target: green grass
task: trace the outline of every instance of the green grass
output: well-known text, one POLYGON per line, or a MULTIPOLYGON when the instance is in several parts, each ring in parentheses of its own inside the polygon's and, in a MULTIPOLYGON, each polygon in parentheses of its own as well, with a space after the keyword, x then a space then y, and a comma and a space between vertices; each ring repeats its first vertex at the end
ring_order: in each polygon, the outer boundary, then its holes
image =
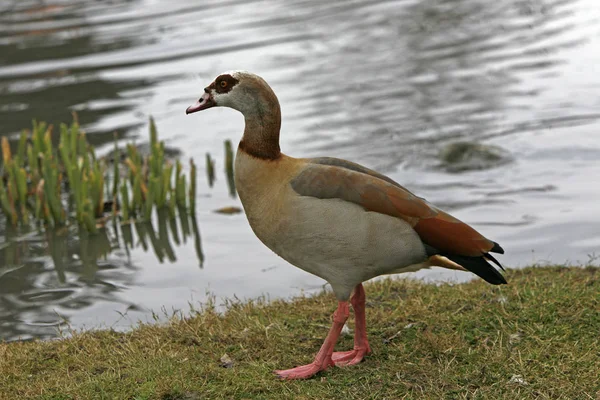
MULTIPOLYGON (((478 280, 466 284, 436 286, 412 281, 386 280, 366 285, 368 330, 373 353, 360 365, 344 368, 332 368, 307 381, 281 381, 272 376, 272 370, 311 362, 328 329, 335 302, 330 292, 289 302, 275 301, 268 304, 257 302, 230 304, 225 315, 208 308, 185 320, 176 319, 165 325, 142 325, 128 333, 105 331, 80 333, 64 340, 0 344, 0 399, 214 399, 219 398, 342 399, 600 399, 600 274, 596 268, 577 268, 547 267, 508 271, 509 286, 495 287, 478 280), (233 367, 223 368, 220 360, 225 353, 233 360, 233 367)), ((351 349, 352 336, 341 337, 337 349, 351 349)))

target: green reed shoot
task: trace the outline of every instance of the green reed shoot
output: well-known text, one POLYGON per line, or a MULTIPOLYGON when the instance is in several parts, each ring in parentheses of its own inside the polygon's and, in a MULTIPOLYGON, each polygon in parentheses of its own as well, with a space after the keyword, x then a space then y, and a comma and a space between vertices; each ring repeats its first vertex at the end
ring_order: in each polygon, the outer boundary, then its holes
POLYGON ((121 164, 121 151, 115 142, 112 168, 108 168, 106 159, 96 157, 95 150, 88 142, 75 117, 71 125, 61 124, 58 145, 52 145, 52 126, 42 122, 33 121, 31 132, 23 131, 19 137, 15 155, 13 155, 7 138, 3 136, 1 143, 3 162, 3 176, 0 180, 0 208, 13 226, 29 223, 31 216, 34 221, 56 226, 70 224, 69 215, 84 229, 93 234, 107 219, 104 214, 112 211, 113 219, 119 214, 124 222, 133 217, 150 219, 154 209, 158 211, 165 209, 172 218, 176 215, 175 206, 182 212, 192 211, 195 207, 196 189, 196 165, 190 160, 189 186, 180 160, 175 165, 165 157, 165 143, 159 140, 155 122, 150 119, 150 153, 144 156, 136 146, 128 144, 125 151, 127 158, 121 164), (120 179, 122 169, 126 179, 120 179), (112 201, 112 207, 107 207, 107 201, 112 201))
POLYGON ((123 221, 129 221, 130 217, 129 216, 130 209, 129 198, 129 191, 127 186, 125 182, 124 181, 120 188, 121 210, 121 214, 123 221))
POLYGON ((215 172, 214 170, 215 162, 211 157, 210 153, 206 152, 206 170, 208 183, 211 188, 213 187, 215 179, 215 172))
POLYGON ((234 160, 234 156, 232 143, 229 139, 224 142, 225 154, 225 170, 230 194, 231 198, 236 196, 236 191, 234 177, 234 166, 233 164, 234 160))
POLYGON ((196 166, 192 158, 191 160, 190 158, 190 178, 189 201, 189 208, 191 212, 195 211, 196 205, 196 166))

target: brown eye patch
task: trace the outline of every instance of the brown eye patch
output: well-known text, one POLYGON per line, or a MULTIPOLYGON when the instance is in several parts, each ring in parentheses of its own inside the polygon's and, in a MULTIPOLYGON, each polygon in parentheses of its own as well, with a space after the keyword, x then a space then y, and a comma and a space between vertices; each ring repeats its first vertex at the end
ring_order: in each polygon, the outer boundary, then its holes
POLYGON ((228 74, 224 74, 217 77, 215 81, 216 84, 215 87, 216 92, 221 94, 229 92, 239 81, 230 75, 228 74))

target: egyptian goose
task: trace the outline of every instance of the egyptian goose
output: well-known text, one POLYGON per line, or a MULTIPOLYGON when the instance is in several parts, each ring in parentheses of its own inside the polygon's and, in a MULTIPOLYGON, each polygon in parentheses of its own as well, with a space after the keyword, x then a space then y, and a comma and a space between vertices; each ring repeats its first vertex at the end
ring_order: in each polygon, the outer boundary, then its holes
POLYGON ((220 75, 207 87, 199 101, 187 108, 186 115, 217 106, 230 107, 242 113, 245 119, 245 129, 235 158, 235 184, 249 222, 256 236, 269 248, 288 262, 327 281, 331 286, 338 301, 331 328, 312 364, 275 372, 280 378, 291 379, 308 378, 330 366, 345 366, 359 363, 371 350, 367 339, 365 313, 365 293, 362 282, 381 275, 405 272, 431 266, 470 271, 492 284, 505 284, 506 280, 489 261, 501 266, 489 252, 504 253, 499 244, 487 239, 471 227, 428 203, 386 176, 349 161, 329 157, 304 159, 290 157, 280 152, 279 140, 281 117, 279 102, 272 89, 260 76, 244 71, 235 71, 220 75), (349 315, 349 303, 355 314, 354 350, 334 353, 334 346, 349 315))

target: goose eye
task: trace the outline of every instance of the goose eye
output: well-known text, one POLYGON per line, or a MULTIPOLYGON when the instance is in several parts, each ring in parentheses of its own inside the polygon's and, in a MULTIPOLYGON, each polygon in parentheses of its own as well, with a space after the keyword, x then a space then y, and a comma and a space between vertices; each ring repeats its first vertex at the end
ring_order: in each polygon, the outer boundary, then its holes
POLYGON ((227 81, 223 80, 219 83, 221 87, 222 88, 223 88, 227 87, 227 81))

